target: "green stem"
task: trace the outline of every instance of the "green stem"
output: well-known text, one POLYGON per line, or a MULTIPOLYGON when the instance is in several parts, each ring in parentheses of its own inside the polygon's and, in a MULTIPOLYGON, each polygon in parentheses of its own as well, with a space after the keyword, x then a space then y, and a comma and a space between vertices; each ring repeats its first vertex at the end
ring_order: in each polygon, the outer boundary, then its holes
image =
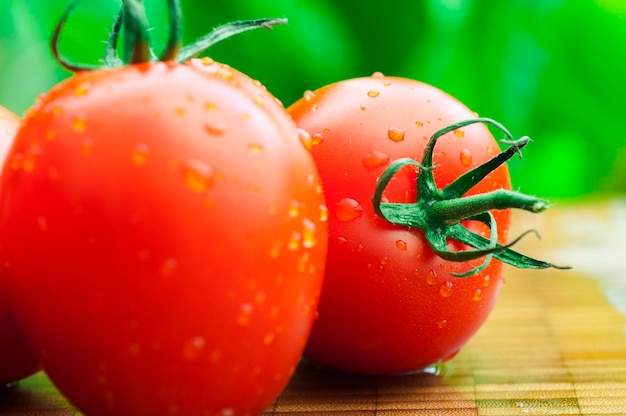
POLYGON ((159 59, 161 61, 177 60, 176 59, 182 46, 182 13, 179 0, 168 0, 168 8, 170 19, 170 34, 168 40, 167 47, 159 59))
POLYGON ((497 223, 490 211, 515 208, 537 213, 549 208, 549 202, 536 197, 505 189, 500 189, 485 193, 463 197, 465 193, 516 154, 521 155, 521 150, 531 140, 525 136, 517 141, 503 125, 487 118, 477 118, 456 123, 436 132, 426 144, 421 162, 406 158, 396 160, 385 170, 379 179, 372 200, 375 213, 395 225, 421 229, 434 252, 445 260, 463 262, 485 257, 481 265, 464 273, 453 275, 463 277, 478 273, 488 266, 493 257, 508 264, 521 268, 569 268, 569 266, 560 266, 526 256, 511 249, 524 236, 535 231, 527 231, 508 244, 498 244, 497 239, 497 223), (433 153, 438 139, 451 131, 476 123, 489 124, 504 132, 509 147, 485 163, 467 172, 442 189, 437 188, 434 178, 433 153), (408 166, 419 168, 417 187, 418 201, 410 204, 390 203, 381 203, 384 191, 394 175, 401 169, 408 166), (490 238, 486 239, 465 227, 462 222, 468 220, 482 221, 490 230, 490 238), (448 239, 454 239, 473 248, 468 250, 452 251, 448 248, 448 239))
POLYGON ((123 29, 124 33, 123 43, 122 58, 123 62, 132 64, 146 62, 150 61, 151 55, 150 48, 149 27, 145 8, 141 0, 124 0, 122 12, 123 29))

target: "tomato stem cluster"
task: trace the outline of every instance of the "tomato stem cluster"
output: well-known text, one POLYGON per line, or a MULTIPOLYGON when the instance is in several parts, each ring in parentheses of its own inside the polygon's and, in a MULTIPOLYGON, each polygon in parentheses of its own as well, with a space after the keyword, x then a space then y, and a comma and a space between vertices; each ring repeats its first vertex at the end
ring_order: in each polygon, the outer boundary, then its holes
POLYGON ((217 43, 240 33, 260 28, 271 29, 275 26, 288 23, 286 18, 273 18, 235 21, 219 26, 190 44, 183 46, 182 41, 182 15, 180 0, 167 0, 170 25, 170 33, 166 47, 162 54, 157 58, 150 46, 149 26, 145 8, 141 0, 123 0, 122 6, 116 18, 107 42, 101 66, 73 62, 64 57, 59 51, 59 38, 69 16, 81 0, 75 0, 65 11, 58 23, 51 39, 51 46, 54 57, 64 68, 73 72, 106 68, 112 68, 154 60, 183 62, 199 55, 217 43), (122 57, 118 57, 118 40, 123 34, 122 57))
POLYGON ((532 258, 511 249, 521 238, 530 233, 538 233, 533 230, 529 230, 509 243, 504 245, 498 243, 497 224, 491 211, 503 209, 515 208, 533 212, 542 212, 550 206, 548 201, 532 196, 504 189, 471 196, 463 196, 490 173, 517 154, 521 157, 521 150, 530 140, 527 136, 516 140, 503 125, 489 118, 476 118, 455 123, 436 132, 430 139, 425 147, 421 163, 407 157, 396 160, 384 171, 378 182, 372 201, 376 213, 393 224, 421 229, 434 252, 443 259, 458 262, 464 262, 486 257, 482 264, 464 273, 451 273, 458 277, 465 277, 476 274, 485 269, 494 257, 503 262, 519 268, 541 269, 546 268, 568 268, 532 258), (435 145, 440 137, 457 129, 476 123, 489 124, 501 130, 507 137, 504 141, 509 147, 485 163, 467 172, 442 189, 437 188, 434 177, 433 154, 435 145), (382 203, 383 193, 392 178, 398 171, 407 166, 416 166, 420 171, 417 184, 418 200, 414 203, 382 203), (461 221, 478 221, 483 223, 490 229, 490 237, 486 238, 469 230, 461 221), (453 251, 448 248, 448 238, 458 241, 474 248, 469 250, 453 251))

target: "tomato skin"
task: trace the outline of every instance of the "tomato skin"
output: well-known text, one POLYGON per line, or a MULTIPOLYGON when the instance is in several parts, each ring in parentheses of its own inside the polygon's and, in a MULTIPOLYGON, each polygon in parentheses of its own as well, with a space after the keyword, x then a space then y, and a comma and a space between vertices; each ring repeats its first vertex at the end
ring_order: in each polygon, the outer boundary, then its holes
MULTIPOLYGON (((0 385, 12 383, 35 373, 39 369, 38 360, 36 353, 24 336, 15 318, 13 310, 6 295, 3 280, 0 274, 0 385)), ((4 164, 8 152, 21 122, 18 116, 0 105, 0 164, 4 164)))
POLYGON ((315 165, 299 139, 297 129, 277 100, 257 83, 233 69, 206 59, 185 64, 145 63, 114 70, 81 72, 50 90, 28 114, 0 182, 0 243, 8 288, 21 323, 41 354, 44 371, 71 402, 88 415, 257 414, 273 401, 286 384, 302 353, 317 305, 326 255, 326 230, 324 198, 315 165))
MULTIPOLYGON (((483 323, 493 306, 502 284, 503 264, 495 260, 480 274, 461 279, 453 276, 449 272, 462 273, 481 264, 481 260, 458 264, 442 260, 432 252, 421 231, 393 225, 375 214, 371 200, 379 176, 392 161, 406 156, 420 161, 427 139, 438 130, 458 121, 475 118, 475 114, 449 95, 431 86, 416 81, 375 74, 371 77, 342 81, 308 93, 287 109, 297 124, 314 138, 311 150, 321 175, 329 210, 329 253, 318 318, 315 322, 305 355, 318 363, 352 372, 370 374, 394 374, 415 371, 454 356, 483 323)), ((435 182, 440 189, 463 173, 494 156, 498 150, 497 142, 484 125, 473 125, 442 137, 435 146, 435 182)), ((417 198, 415 170, 405 168, 393 178, 384 194, 391 202, 414 202, 417 198)), ((467 194, 480 193, 511 186, 507 167, 501 166, 467 194)), ((498 227, 499 242, 506 241, 510 219, 510 210, 494 212, 498 227)), ((467 226, 478 232, 485 232, 483 227, 471 223, 467 226)), ((458 243, 450 242, 457 249, 468 248, 458 243)))

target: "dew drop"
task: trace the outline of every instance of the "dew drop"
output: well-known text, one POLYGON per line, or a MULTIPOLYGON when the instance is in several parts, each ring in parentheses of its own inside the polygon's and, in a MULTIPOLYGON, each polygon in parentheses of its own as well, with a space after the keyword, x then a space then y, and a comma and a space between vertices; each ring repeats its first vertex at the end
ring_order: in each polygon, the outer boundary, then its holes
POLYGON ((176 107, 174 110, 174 114, 178 116, 181 116, 185 114, 186 112, 186 110, 184 108, 180 107, 176 107))
POLYGON ((371 75, 371 77, 376 79, 380 79, 384 78, 384 74, 378 70, 371 75))
POLYGON ((323 135, 319 133, 318 133, 311 135, 311 144, 312 146, 319 145, 323 140, 323 135))
POLYGON ((91 84, 88 82, 82 82, 76 86, 73 92, 75 96, 82 96, 86 95, 89 91, 91 84))
POLYGON ((178 263, 176 259, 172 258, 166 258, 162 263, 160 268, 160 272, 162 276, 167 278, 172 276, 175 272, 178 267, 178 263))
POLYGON ((374 98, 379 96, 379 91, 375 90, 371 90, 367 92, 368 97, 374 98))
POLYGON ((446 281, 440 286, 440 290, 439 292, 442 297, 448 297, 452 294, 453 284, 451 281, 446 281))
POLYGON ((291 251, 295 251, 299 249, 300 247, 301 242, 302 238, 301 234, 298 232, 293 232, 290 237, 288 241, 287 248, 291 251))
POLYGON ((310 134, 305 130, 298 127, 297 131, 298 137, 301 142, 306 149, 309 150, 313 147, 312 139, 310 134))
POLYGON ((425 124, 424 123, 420 121, 416 121, 415 124, 417 127, 421 127, 425 124))
POLYGON ((472 161, 472 157, 471 152, 467 149, 462 149, 459 156, 461 164, 466 167, 471 165, 472 161))
POLYGON ((360 204, 355 200, 351 198, 344 198, 335 205, 335 214, 338 221, 343 222, 347 222, 352 221, 358 218, 362 215, 362 208, 360 204))
POLYGON ((251 321, 252 313, 254 309, 253 304, 249 303, 243 303, 240 307, 239 313, 236 319, 238 325, 244 327, 249 325, 251 321))
POLYGON ((492 152, 493 154, 493 146, 489 145, 486 147, 486 151, 491 154, 492 152))
POLYGON ((216 104, 212 102, 205 102, 204 105, 204 109, 212 112, 217 110, 218 108, 217 104, 216 104))
POLYGON ((148 146, 146 144, 142 143, 138 143, 135 148, 131 156, 132 163, 139 166, 144 165, 147 161, 148 150, 148 146))
POLYGON ((71 122, 71 127, 75 132, 80 133, 85 131, 87 127, 87 120, 82 116, 76 116, 71 122))
POLYGON ((188 188, 195 192, 204 192, 212 185, 214 178, 214 173, 212 168, 207 164, 199 160, 191 159, 183 167, 182 172, 184 181, 188 188))
POLYGON ((465 132, 463 130, 459 129, 455 129, 453 132, 457 137, 462 138, 465 136, 465 132))
POLYGON ((297 218, 300 214, 300 203, 294 200, 290 202, 288 209, 288 214, 290 218, 297 218))
POLYGON ((261 145, 257 143, 252 143, 248 146, 250 151, 253 155, 257 155, 261 153, 263 149, 262 145, 261 145))
POLYGON ((282 242, 280 241, 276 241, 271 248, 269 253, 269 257, 272 259, 277 259, 280 255, 282 246, 282 242))
POLYGON ((373 151, 365 155, 362 159, 362 163, 366 171, 370 172, 374 170, 387 164, 390 160, 390 155, 374 150, 373 151))
POLYGON ((473 300, 475 301, 479 301, 482 297, 482 290, 477 288, 473 296, 473 300))
POLYGON ((303 95, 304 99, 308 102, 316 98, 316 94, 312 91, 310 90, 306 90, 303 95))
POLYGON ((404 251, 407 250, 408 245, 407 244, 404 240, 397 240, 395 243, 396 247, 399 249, 404 251))
POLYGON ((438 326, 441 330, 442 329, 447 326, 448 323, 447 320, 441 320, 438 324, 438 326))
POLYGON ((81 153, 87 156, 92 155, 95 145, 94 141, 90 138, 86 138, 82 140, 81 145, 81 153))
POLYGON ((204 131, 208 134, 214 136, 220 136, 224 134, 224 130, 223 129, 212 124, 205 123, 203 126, 204 131))
POLYGON ((429 271, 426 278, 427 284, 432 285, 436 285, 438 282, 438 280, 436 272, 433 270, 429 270, 429 271))
POLYGON ((319 217, 321 222, 326 222, 328 219, 328 208, 325 206, 327 205, 320 205, 320 215, 319 217))
POLYGON ((486 287, 490 285, 491 279, 489 275, 485 275, 483 279, 483 286, 486 287))
POLYGON ((204 66, 210 66, 214 64, 215 62, 212 58, 208 57, 204 57, 200 59, 200 63, 204 66))
POLYGON ((403 141, 405 137, 405 133, 402 129, 392 126, 390 126, 388 130, 388 138, 391 140, 395 142, 399 142, 403 141))
POLYGON ((312 111, 317 111, 319 109, 319 105, 316 103, 312 105, 311 110, 312 111))

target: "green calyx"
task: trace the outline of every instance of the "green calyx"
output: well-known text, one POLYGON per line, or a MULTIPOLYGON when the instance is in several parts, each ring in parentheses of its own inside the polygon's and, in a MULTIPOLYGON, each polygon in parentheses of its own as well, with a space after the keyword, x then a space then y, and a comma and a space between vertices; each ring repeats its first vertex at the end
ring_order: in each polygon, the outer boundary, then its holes
POLYGON ((145 9, 142 0, 123 0, 121 9, 113 25, 106 47, 101 66, 75 63, 62 56, 59 49, 59 38, 69 16, 81 0, 75 0, 65 11, 55 29, 51 41, 52 51, 57 61, 65 68, 73 72, 88 70, 112 68, 155 60, 183 62, 199 55, 216 43, 240 33, 260 28, 271 29, 275 26, 288 23, 286 18, 274 18, 238 21, 225 24, 216 28, 186 46, 182 45, 182 14, 179 0, 167 0, 170 23, 170 31, 167 46, 160 56, 156 57, 150 46, 149 27, 145 9), (118 54, 118 41, 121 34, 123 39, 121 58, 118 54))
POLYGON ((453 124, 436 132, 426 144, 421 162, 408 158, 397 159, 385 170, 379 179, 372 200, 375 212, 391 223, 421 230, 433 251, 445 261, 464 262, 484 257, 483 264, 464 273, 450 273, 458 277, 465 277, 476 274, 485 269, 494 257, 503 262, 519 268, 540 269, 548 268, 569 269, 569 266, 561 266, 532 258, 515 251, 511 247, 521 240, 524 236, 531 233, 538 234, 535 230, 527 231, 506 245, 497 242, 497 224, 491 211, 504 209, 515 208, 537 213, 546 210, 550 205, 548 201, 521 193, 504 189, 476 195, 463 196, 490 173, 517 154, 521 157, 521 149, 529 143, 530 139, 526 136, 516 140, 503 125, 489 118, 476 118, 453 124), (457 129, 476 123, 489 124, 502 131, 506 137, 502 142, 510 146, 485 163, 467 172, 442 189, 437 188, 434 178, 433 151, 438 139, 442 136, 457 129), (399 170, 407 166, 416 166, 420 171, 417 184, 418 200, 414 203, 383 203, 382 198, 384 191, 392 178, 399 170), (490 238, 486 238, 471 231, 463 225, 461 221, 478 221, 483 223, 490 229, 490 238), (473 247, 467 250, 452 251, 448 248, 448 238, 473 247))

